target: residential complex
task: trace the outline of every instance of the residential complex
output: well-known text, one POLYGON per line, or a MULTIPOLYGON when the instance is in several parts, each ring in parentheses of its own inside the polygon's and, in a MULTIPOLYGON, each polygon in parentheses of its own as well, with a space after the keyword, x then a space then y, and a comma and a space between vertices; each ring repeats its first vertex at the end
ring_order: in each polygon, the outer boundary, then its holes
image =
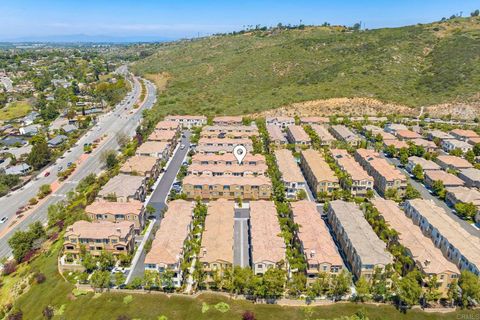
POLYGON ((108 181, 103 187, 98 194, 97 198, 111 201, 124 202, 128 202, 133 200, 137 200, 144 201, 146 196, 146 184, 145 177, 141 176, 128 175, 124 174, 119 174, 108 181))
POLYGON ((480 188, 480 170, 475 168, 469 168, 467 169, 463 169, 458 173, 458 177, 464 181, 466 186, 468 187, 475 188, 480 188))
POLYGON ((377 197, 371 201, 382 216, 389 227, 398 232, 398 239, 399 243, 406 247, 408 253, 422 273, 428 277, 436 275, 440 290, 445 294, 453 280, 458 279, 460 272, 457 266, 444 257, 440 249, 434 246, 432 242, 423 234, 419 227, 414 224, 405 214, 393 200, 385 200, 377 197))
POLYGON ((148 178, 155 179, 157 178, 160 172, 159 159, 154 157, 148 156, 140 156, 136 155, 136 156, 129 157, 121 167, 120 172, 125 174, 138 175, 144 176, 148 178))
POLYGON ((286 248, 284 240, 281 235, 281 231, 274 202, 260 200, 262 201, 251 201, 249 205, 250 209, 250 223, 252 267, 254 274, 264 274, 268 269, 278 267, 285 267, 286 262, 285 249, 286 248))
POLYGON ((82 251, 82 247, 93 256, 98 256, 104 251, 112 253, 114 255, 127 254, 132 252, 134 248, 134 238, 135 234, 133 222, 125 221, 115 223, 106 221, 98 222, 90 222, 81 220, 76 222, 72 225, 68 227, 64 235, 64 242, 63 247, 65 255, 70 255, 75 259, 79 259, 82 251))
POLYGON ((386 244, 378 238, 365 218, 363 213, 355 203, 336 200, 330 202, 327 214, 328 221, 332 229, 350 267, 352 272, 357 279, 363 276, 368 280, 373 276, 375 269, 384 270, 386 266, 393 263, 393 258, 386 248, 386 244))
POLYGON ((159 158, 161 161, 165 161, 168 159, 170 152, 171 148, 171 144, 167 142, 150 141, 146 141, 138 147, 136 151, 136 155, 141 156, 147 156, 159 158))
POLYGON ((464 187, 453 187, 446 189, 446 196, 445 201, 450 205, 454 207, 458 203, 471 203, 477 208, 477 212, 474 218, 476 222, 480 222, 480 192, 476 189, 464 187))
POLYGON ((282 181, 285 186, 286 194, 288 198, 296 198, 298 191, 302 189, 305 189, 306 185, 305 179, 302 174, 298 165, 290 150, 284 149, 279 149, 274 152, 277 164, 282 177, 282 181))
POLYGON ((91 220, 95 222, 106 221, 118 223, 119 222, 125 221, 133 223, 135 228, 136 234, 140 234, 141 230, 144 228, 146 219, 144 207, 142 202, 137 200, 133 200, 129 202, 118 202, 100 201, 96 200, 85 208, 85 212, 91 220))
POLYGON ((444 169, 449 169, 458 170, 472 168, 473 166, 471 163, 464 159, 456 156, 446 155, 439 155, 436 159, 435 161, 444 169))
POLYGON ((311 125, 312 128, 319 138, 321 143, 321 145, 327 145, 327 146, 331 145, 332 142, 336 140, 331 134, 325 126, 323 125, 313 124, 315 125, 311 125))
POLYGON ((290 125, 292 126, 288 126, 286 131, 287 133, 287 138, 289 142, 289 143, 301 146, 306 146, 310 144, 311 142, 310 137, 300 125, 290 125))
POLYGON ((453 139, 448 139, 450 140, 444 140, 441 142, 441 146, 444 151, 449 152, 457 149, 461 150, 461 152, 465 153, 473 149, 472 145, 465 141, 453 139))
POLYGON ((222 198, 229 199, 243 199, 247 200, 270 199, 271 193, 271 183, 270 179, 264 176, 251 177, 243 176, 208 176, 202 175, 200 176, 190 175, 184 178, 183 183, 184 192, 190 200, 199 198, 207 200, 210 199, 210 200, 222 198))
POLYGON ((216 126, 206 126, 202 128, 201 135, 202 138, 219 138, 242 139, 247 139, 253 136, 258 136, 258 128, 254 125, 244 126, 246 125, 230 126, 216 126))
POLYGON ((228 153, 224 154, 196 154, 192 156, 192 164, 211 165, 227 165, 225 166, 237 165, 262 166, 266 165, 265 156, 258 154, 254 155, 249 153, 247 153, 242 163, 243 164, 238 164, 238 161, 232 153, 228 153))
POLYGON ((174 116, 168 116, 164 119, 167 121, 174 121, 180 123, 182 127, 190 129, 190 128, 198 126, 202 126, 207 124, 207 118, 204 116, 194 116, 186 115, 184 116, 178 115, 174 116))
POLYGON ((472 235, 461 226, 460 223, 449 216, 444 209, 436 205, 431 200, 417 199, 405 201, 405 211, 408 217, 410 217, 416 225, 419 225, 423 233, 431 239, 436 247, 440 248, 445 257, 457 265, 462 270, 467 270, 477 275, 480 275, 480 239, 476 236, 472 235))
POLYGON ((457 139, 463 141, 467 141, 470 139, 474 138, 478 138, 480 137, 476 132, 472 130, 455 129, 451 131, 450 134, 457 139))
POLYGON ((208 204, 208 213, 205 222, 205 228, 203 232, 199 259, 203 266, 203 270, 207 273, 207 281, 211 281, 217 269, 221 274, 224 269, 233 265, 234 221, 234 201, 221 200, 213 201, 208 204))
POLYGON ((305 178, 310 188, 314 194, 322 193, 331 194, 335 190, 339 188, 339 181, 332 170, 318 151, 312 149, 308 149, 301 152, 301 158, 300 165, 305 178))
POLYGON ((277 116, 275 117, 267 117, 266 120, 266 125, 274 125, 280 128, 284 129, 288 127, 288 126, 295 125, 295 120, 293 117, 277 116))
POLYGON ((325 223, 321 217, 315 202, 303 200, 302 201, 292 202, 291 206, 294 222, 299 225, 297 235, 301 245, 302 251, 307 262, 307 275, 308 279, 312 279, 318 276, 321 272, 337 274, 344 269, 344 265, 342 259, 325 223))
POLYGON ((399 195, 403 195, 407 185, 407 179, 399 170, 389 163, 376 152, 372 150, 362 149, 356 149, 355 158, 362 166, 374 179, 374 185, 376 190, 383 196, 390 189, 395 189, 399 195))
POLYGON ((442 170, 426 170, 424 176, 424 181, 427 186, 431 188, 433 188, 434 184, 437 180, 442 182, 444 187, 453 187, 462 186, 465 184, 464 183, 461 179, 454 175, 450 173, 448 173, 442 170))
POLYGON ((415 167, 415 166, 420 165, 423 171, 430 170, 441 170, 441 167, 436 163, 431 160, 427 160, 424 158, 416 156, 412 156, 408 158, 408 162, 406 166, 404 167, 406 168, 408 172, 412 173, 412 172, 415 167))
POLYGON ((353 132, 347 127, 343 125, 334 125, 332 126, 331 127, 331 131, 334 137, 351 145, 356 145, 361 141, 360 137, 353 132))
POLYGON ((240 116, 218 116, 213 119, 213 124, 216 125, 227 126, 238 125, 242 125, 243 123, 243 118, 240 116))
POLYGON ((287 138, 279 127, 275 125, 268 125, 266 126, 269 137, 269 142, 279 146, 284 145, 286 145, 288 142, 287 138))
POLYGON ((361 196, 365 196, 368 190, 373 190, 374 180, 355 160, 346 150, 342 149, 332 149, 331 153, 336 163, 342 171, 348 175, 349 179, 347 180, 340 181, 342 188, 351 191, 352 195, 361 196))
POLYGON ((190 236, 194 203, 183 200, 174 200, 169 203, 168 208, 161 222, 160 227, 156 233, 150 251, 146 254, 145 261, 145 270, 154 270, 161 273, 168 270, 173 272, 173 282, 176 287, 180 286, 182 281, 183 276, 181 266, 183 259, 183 253, 184 243, 190 236))

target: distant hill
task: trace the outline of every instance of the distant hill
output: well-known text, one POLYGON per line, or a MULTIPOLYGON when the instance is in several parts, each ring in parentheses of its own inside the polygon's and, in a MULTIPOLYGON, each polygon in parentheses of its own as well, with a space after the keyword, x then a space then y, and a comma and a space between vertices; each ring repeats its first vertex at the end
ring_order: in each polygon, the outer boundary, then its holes
POLYGON ((167 89, 159 96, 158 109, 161 113, 232 114, 258 113, 266 110, 305 101, 334 98, 364 98, 375 99, 390 104, 417 107, 453 102, 463 102, 474 99, 474 94, 480 92, 480 17, 470 18, 458 18, 431 24, 353 32, 343 27, 307 27, 303 30, 282 30, 252 31, 244 34, 217 36, 190 41, 173 42, 161 46, 157 53, 135 64, 132 69, 138 73, 164 82, 168 78, 167 89))

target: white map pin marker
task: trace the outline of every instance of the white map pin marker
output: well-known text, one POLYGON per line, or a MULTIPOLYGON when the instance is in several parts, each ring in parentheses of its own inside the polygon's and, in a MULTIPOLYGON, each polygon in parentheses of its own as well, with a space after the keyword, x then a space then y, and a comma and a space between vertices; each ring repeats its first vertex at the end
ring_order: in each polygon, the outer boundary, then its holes
POLYGON ((238 145, 234 147, 233 152, 233 153, 239 164, 242 164, 242 162, 244 159, 247 153, 247 152, 246 148, 242 145, 238 145))

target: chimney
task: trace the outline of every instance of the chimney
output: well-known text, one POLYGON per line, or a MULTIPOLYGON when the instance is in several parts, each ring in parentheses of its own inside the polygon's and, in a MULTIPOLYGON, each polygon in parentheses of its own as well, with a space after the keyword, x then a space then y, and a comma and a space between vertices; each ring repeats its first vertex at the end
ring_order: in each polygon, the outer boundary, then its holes
POLYGON ((426 259, 424 262, 425 266, 427 266, 432 262, 428 259, 426 259))
POLYGON ((117 233, 121 234, 119 233, 121 233, 121 229, 120 228, 116 228, 117 233))
POLYGON ((316 254, 315 250, 311 250, 310 253, 310 258, 316 257, 315 256, 315 252, 316 254))

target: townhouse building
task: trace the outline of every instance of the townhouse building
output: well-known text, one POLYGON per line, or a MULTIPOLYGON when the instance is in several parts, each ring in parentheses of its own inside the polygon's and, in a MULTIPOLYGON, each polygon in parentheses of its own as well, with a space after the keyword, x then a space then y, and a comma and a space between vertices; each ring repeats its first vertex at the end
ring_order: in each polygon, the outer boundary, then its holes
POLYGON ((326 126, 315 124, 310 126, 311 127, 315 133, 316 133, 320 140, 322 146, 330 146, 332 142, 336 140, 328 130, 326 126))
POLYGON ((394 150, 399 150, 403 148, 408 148, 408 144, 407 142, 403 140, 399 140, 395 138, 395 139, 384 140, 383 143, 383 147, 386 148, 392 146, 396 149, 394 150))
POLYGON ((431 200, 416 199, 405 201, 404 208, 406 215, 412 219, 415 224, 419 226, 423 233, 430 238, 436 247, 440 248, 444 256, 449 260, 456 264, 460 270, 468 270, 476 275, 480 275, 480 238, 471 234, 462 227, 459 222, 455 220, 446 213, 444 209, 438 206, 431 200))
POLYGON ((400 171, 383 158, 376 151, 365 149, 357 149, 355 153, 355 159, 367 172, 370 175, 374 178, 374 188, 383 196, 390 189, 396 189, 399 195, 402 196, 405 192, 407 184, 407 179, 400 171))
POLYGON ((133 200, 129 202, 112 202, 101 200, 96 200, 85 208, 86 215, 93 221, 96 222, 106 221, 116 223, 126 221, 134 224, 135 232, 137 235, 144 229, 146 219, 144 207, 142 202, 137 200, 133 200))
POLYGON ((330 127, 330 129, 335 138, 340 140, 346 142, 351 145, 358 145, 358 144, 361 140, 361 138, 347 127, 343 125, 334 125, 330 127))
POLYGON ((147 139, 148 141, 165 142, 170 144, 172 148, 176 145, 176 141, 178 137, 178 135, 177 131, 171 130, 158 130, 154 131, 149 135, 147 139))
POLYGON ((335 190, 339 188, 339 181, 332 169, 329 166, 318 151, 311 149, 301 151, 301 157, 300 166, 306 180, 312 192, 318 196, 318 193, 325 193, 329 195, 335 190))
POLYGON ((214 125, 228 126, 235 125, 242 125, 243 123, 243 118, 240 116, 218 116, 212 119, 214 120, 212 121, 214 125))
POLYGON ((245 164, 239 165, 241 164, 236 163, 228 165, 224 164, 204 164, 192 163, 187 170, 187 175, 194 175, 201 176, 199 175, 214 176, 265 176, 268 169, 268 167, 266 164, 253 165, 245 164))
POLYGON ((145 261, 145 270, 153 270, 162 273, 168 270, 173 272, 173 281, 175 288, 182 285, 183 275, 181 265, 184 259, 184 244, 190 237, 192 226, 192 221, 194 205, 193 202, 182 200, 174 200, 169 203, 168 208, 155 235, 150 251, 146 254, 145 261))
POLYGON ((413 144, 413 145, 423 147, 426 152, 433 152, 437 151, 438 148, 434 142, 421 138, 417 139, 413 139, 409 141, 413 144))
POLYGON ((285 254, 286 248, 285 242, 281 235, 281 230, 277 216, 277 212, 274 202, 270 201, 261 200, 259 201, 252 201, 249 203, 250 209, 250 219, 249 223, 250 229, 251 247, 250 245, 251 253, 252 266, 254 274, 264 274, 268 269, 280 267, 285 268, 286 260, 285 254))
POLYGON ((224 154, 218 154, 220 155, 212 154, 197 154, 193 155, 191 160, 192 164, 211 165, 224 165, 228 166, 237 165, 262 166, 266 165, 266 161, 264 156, 260 154, 255 154, 247 153, 244 159, 241 164, 238 164, 238 161, 232 153, 228 153, 224 154))
POLYGON ((340 183, 343 189, 350 190, 352 195, 359 196, 365 196, 368 190, 373 190, 374 180, 355 160, 346 150, 342 149, 332 149, 331 153, 336 163, 342 171, 346 172, 349 178, 348 180, 341 180, 340 183))
POLYGON ((386 266, 393 263, 393 258, 386 248, 386 244, 378 238, 365 218, 363 213, 355 203, 340 200, 330 201, 327 213, 327 220, 332 229, 338 243, 350 268, 352 273, 357 279, 363 276, 368 280, 372 279, 375 269, 384 271, 386 266))
POLYGON ((120 173, 134 175, 138 175, 146 177, 147 179, 151 179, 156 180, 160 172, 160 159, 154 157, 146 156, 142 156, 134 155, 136 156, 129 157, 121 167, 120 169, 120 173))
POLYGON ((233 265, 234 226, 234 202, 222 199, 215 201, 209 202, 207 216, 205 222, 205 228, 203 232, 199 259, 207 276, 206 282, 211 282, 216 272, 223 274, 223 271, 233 265))
POLYGON ((461 169, 458 175, 459 178, 464 181, 466 186, 472 188, 479 188, 480 190, 480 170, 475 168, 469 168, 467 169, 461 169))
POLYGON ((169 156, 171 148, 171 144, 168 142, 150 141, 146 141, 140 145, 137 149, 135 154, 138 156, 145 156, 154 157, 160 159, 160 161, 166 161, 169 156))
POLYGON ((259 136, 258 128, 254 125, 248 125, 250 126, 242 125, 238 125, 236 126, 206 126, 202 128, 201 135, 202 138, 219 138, 242 139, 248 139, 253 136, 259 136))
POLYGON ((412 156, 408 158, 408 162, 405 167, 408 172, 412 173, 412 172, 416 165, 420 165, 424 172, 428 170, 441 170, 441 167, 436 163, 431 160, 428 160, 424 158, 416 156, 412 156))
POLYGON ((443 170, 452 169, 458 171, 464 169, 472 168, 473 166, 471 163, 464 159, 456 156, 446 155, 439 155, 435 160, 440 166, 443 170))
POLYGON ((199 127, 207 124, 207 117, 203 116, 180 115, 179 115, 170 115, 172 116, 168 116, 164 119, 167 121, 172 121, 177 122, 184 128, 190 129, 194 127, 199 127))
POLYGON ((141 176, 128 175, 124 174, 120 174, 115 176, 106 183, 98 193, 97 198, 109 201, 124 202, 128 202, 134 200, 144 201, 146 196, 146 181, 145 177, 141 176))
POLYGON ((281 174, 281 179, 285 187, 286 194, 287 198, 295 199, 300 189, 305 189, 306 185, 305 179, 302 174, 298 165, 290 150, 284 149, 279 149, 274 152, 278 168, 281 174))
POLYGON ((282 129, 284 129, 288 127, 288 126, 295 125, 295 120, 293 117, 281 116, 276 116, 274 117, 267 117, 266 120, 266 125, 274 125, 282 129))
POLYGON ((472 130, 455 129, 451 131, 450 130, 450 134, 457 139, 463 141, 468 141, 469 139, 476 138, 480 138, 480 137, 476 132, 472 130))
POLYGON ((401 139, 402 140, 409 140, 418 139, 422 138, 422 136, 416 132, 406 129, 408 130, 397 130, 395 134, 397 138, 401 139))
POLYGON ((445 199, 446 203, 453 207, 458 203, 471 203, 477 208, 477 212, 474 218, 476 223, 480 222, 480 192, 476 189, 464 187, 453 187, 449 188, 446 188, 446 195, 445 199))
POLYGON ((132 253, 134 248, 135 231, 133 222, 125 221, 115 223, 106 221, 96 222, 90 222, 82 220, 76 222, 68 227, 64 235, 63 254, 70 255, 75 259, 79 259, 82 251, 83 246, 87 252, 93 256, 100 256, 103 251, 109 252, 115 256, 132 253))
POLYGON ((289 143, 294 144, 298 146, 306 146, 310 145, 311 141, 309 136, 305 131, 300 125, 292 125, 288 127, 287 127, 286 131, 287 135, 287 139, 289 143))
POLYGON ((435 275, 437 276, 438 289, 445 295, 450 285, 454 280, 459 278, 460 271, 456 265, 444 257, 440 249, 434 246, 430 239, 426 237, 418 226, 413 223, 394 201, 376 197, 371 201, 382 216, 389 227, 398 232, 398 242, 404 246, 407 250, 407 254, 411 257, 424 276, 424 284, 427 284, 429 278, 435 275))
POLYGON ((446 187, 451 187, 464 186, 465 183, 462 180, 456 176, 450 173, 448 173, 442 170, 428 170, 424 172, 424 182, 429 188, 433 188, 434 183, 437 181, 442 181, 445 188, 446 187))
POLYGON ((271 180, 265 176, 258 176, 254 177, 246 176, 199 176, 191 175, 184 178, 183 183, 183 189, 188 199, 195 199, 200 198, 206 200, 212 200, 221 198, 233 200, 238 199, 249 200, 270 199, 272 191, 271 184, 271 180))
POLYGON ((475 146, 475 145, 480 143, 480 137, 472 137, 474 138, 470 138, 466 141, 470 144, 474 146, 475 146))
POLYGON ((299 225, 297 236, 300 243, 303 254, 307 263, 307 278, 310 282, 323 272, 329 274, 337 274, 345 268, 340 254, 335 244, 325 223, 318 212, 316 203, 309 201, 304 200, 290 203, 294 222, 299 225))
POLYGON ((199 153, 211 154, 218 153, 231 153, 235 147, 235 146, 239 145, 243 145, 249 153, 253 150, 253 145, 251 139, 245 138, 238 139, 226 138, 200 138, 197 148, 196 148, 199 153))
POLYGON ((408 128, 407 126, 403 124, 393 123, 389 123, 385 125, 384 130, 385 131, 394 135, 395 135, 398 130, 408 130, 408 128))
POLYGON ((312 117, 304 117, 300 118, 301 125, 302 124, 306 125, 323 124, 328 124, 330 121, 328 117, 310 116, 312 117))
POLYGON ((172 131, 177 133, 178 135, 181 131, 181 127, 182 127, 180 123, 176 121, 172 121, 164 120, 158 122, 155 127, 155 131, 172 131))
POLYGON ((448 139, 450 140, 444 140, 441 142, 441 146, 444 151, 447 152, 458 149, 465 153, 473 149, 472 145, 465 141, 453 139, 448 139))
POLYGON ((266 126, 269 138, 269 142, 275 144, 273 145, 282 146, 288 144, 288 141, 286 137, 282 131, 279 126, 273 125, 268 125, 266 126))
POLYGON ((438 130, 432 130, 427 132, 427 138, 432 141, 436 140, 440 141, 440 142, 444 140, 455 139, 455 137, 450 134, 449 133, 438 130))

